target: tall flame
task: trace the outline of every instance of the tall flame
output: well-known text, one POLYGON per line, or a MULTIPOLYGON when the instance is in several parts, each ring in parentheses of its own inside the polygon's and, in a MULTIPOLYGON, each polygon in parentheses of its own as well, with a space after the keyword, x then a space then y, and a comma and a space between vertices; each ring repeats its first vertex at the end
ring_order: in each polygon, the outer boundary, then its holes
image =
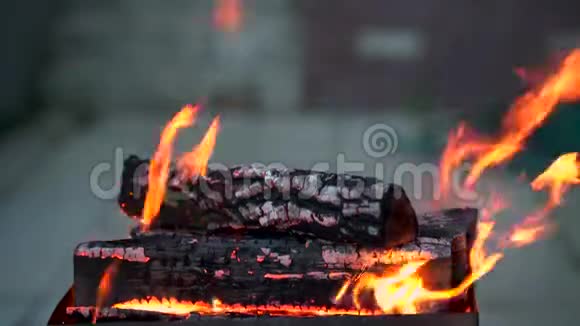
MULTIPOLYGON (((234 312, 238 313, 303 316, 320 315, 375 315, 377 311, 360 311, 363 293, 372 292, 380 313, 414 313, 421 312, 422 303, 449 299, 462 295, 479 279, 491 271, 504 256, 503 249, 527 245, 545 235, 552 227, 547 218, 550 212, 561 204, 564 195, 572 185, 580 184, 580 154, 570 153, 561 156, 530 184, 534 191, 548 190, 550 199, 542 208, 531 214, 505 234, 496 235, 494 231, 495 223, 494 217, 508 206, 504 199, 494 192, 487 206, 482 209, 476 237, 469 253, 470 273, 460 284, 451 289, 435 290, 425 288, 419 270, 429 260, 419 257, 402 265, 398 269, 381 274, 365 272, 345 282, 334 298, 339 303, 350 289, 355 309, 283 306, 245 306, 238 304, 224 304, 216 299, 213 303, 182 301, 173 298, 165 299, 137 299, 116 304, 114 308, 152 311, 180 315, 195 313, 213 315, 234 312)), ((522 150, 528 137, 545 121, 559 102, 580 99, 580 50, 575 50, 565 57, 553 73, 542 78, 535 78, 533 89, 517 99, 503 120, 501 132, 498 137, 490 138, 477 135, 463 123, 449 135, 448 143, 441 159, 441 194, 449 194, 452 173, 466 160, 475 161, 464 184, 473 187, 486 169, 504 163, 522 150)), ((188 177, 206 174, 207 163, 212 153, 219 125, 219 118, 216 118, 199 145, 181 158, 177 165, 182 173, 188 177)), ((165 165, 160 165, 158 176, 163 174, 165 165)), ((169 158, 171 153, 169 148, 169 155, 159 155, 163 158, 169 158)), ((164 190, 166 176, 162 184, 164 190)))
POLYGON ((169 170, 173 149, 173 144, 178 130, 193 125, 198 108, 186 104, 173 118, 166 126, 163 131, 161 137, 157 150, 150 162, 148 178, 148 189, 146 195, 143 211, 143 215, 142 226, 144 230, 147 230, 152 221, 158 214, 166 192, 166 185, 169 175, 169 170))
MULTIPOLYGON (((465 186, 473 187, 487 168, 498 165, 510 159, 522 149, 527 139, 547 118, 553 111, 559 102, 580 99, 580 49, 569 54, 554 73, 544 79, 533 89, 516 100, 503 120, 502 131, 497 139, 478 136, 463 123, 449 135, 447 146, 443 153, 440 166, 441 177, 440 190, 443 195, 448 195, 451 189, 451 176, 460 165, 469 159, 473 159, 474 163, 465 181, 465 186)), ((503 252, 499 249, 491 253, 486 252, 486 243, 492 236, 495 223, 492 217, 507 206, 503 200, 492 200, 490 207, 482 210, 482 220, 479 224, 477 236, 470 253, 471 273, 457 287, 446 290, 432 291, 423 287, 423 281, 416 271, 423 265, 424 261, 411 262, 403 266, 394 274, 378 276, 373 274, 363 275, 353 287, 352 291, 355 305, 359 306, 359 298, 364 288, 373 290, 376 302, 385 313, 417 313, 420 302, 449 299, 461 295, 477 280, 492 270, 499 260, 503 258, 503 252)), ((500 238, 504 242, 496 244, 497 248, 518 247, 533 242, 549 231, 549 225, 545 218, 551 209, 559 205, 563 194, 570 185, 580 183, 578 172, 578 157, 576 153, 570 153, 562 156, 532 182, 532 188, 537 191, 548 188, 550 192, 550 199, 545 207, 526 218, 506 235, 500 238)))
MULTIPOLYGON (((574 50, 564 59, 554 73, 548 76, 534 88, 517 99, 510 108, 502 123, 502 129, 500 135, 492 140, 470 135, 464 132, 466 126, 461 126, 458 131, 452 134, 442 157, 440 166, 442 178, 446 181, 450 180, 450 174, 462 163, 468 159, 473 159, 474 163, 465 181, 466 186, 473 186, 486 169, 503 163, 510 159, 523 148, 527 139, 547 118, 554 110, 557 104, 563 101, 572 101, 580 98, 580 50, 574 50)), ((448 194, 450 190, 450 182, 441 182, 441 194, 448 194)))
POLYGON ((193 148, 192 151, 183 155, 178 162, 178 169, 184 178, 191 178, 195 176, 205 176, 207 172, 207 166, 213 152, 215 145, 220 123, 220 119, 218 115, 212 122, 208 130, 200 143, 193 148))
POLYGON ((106 268, 102 276, 98 286, 97 293, 96 303, 95 308, 95 312, 93 316, 92 323, 96 324, 98 313, 110 292, 112 285, 112 280, 116 275, 120 266, 120 260, 115 260, 106 268))

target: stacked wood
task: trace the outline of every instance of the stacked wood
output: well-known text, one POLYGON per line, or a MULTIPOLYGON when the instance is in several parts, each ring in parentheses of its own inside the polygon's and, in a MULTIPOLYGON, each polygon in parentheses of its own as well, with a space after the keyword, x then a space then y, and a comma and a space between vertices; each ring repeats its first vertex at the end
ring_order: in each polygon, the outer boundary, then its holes
MULTIPOLYGON (((225 304, 253 307, 273 306, 282 307, 319 307, 323 309, 354 309, 353 299, 348 293, 336 303, 334 298, 346 281, 355 279, 366 273, 384 274, 398 269, 408 261, 427 260, 418 272, 426 288, 436 290, 447 289, 457 286, 469 273, 469 251, 475 238, 477 210, 458 209, 426 214, 417 217, 402 188, 370 178, 302 170, 269 168, 251 165, 221 170, 209 170, 205 176, 186 178, 173 167, 170 172, 166 196, 159 213, 147 230, 137 227, 132 231, 130 239, 107 241, 92 241, 80 244, 74 252, 75 306, 82 310, 70 308, 73 313, 90 312, 95 303, 100 281, 113 262, 116 268, 106 298, 101 298, 104 307, 136 299, 157 298, 171 298, 187 302, 211 302, 216 298, 225 304)), ((125 160, 119 204, 127 215, 140 220, 148 187, 148 161, 132 156, 125 160)), ((468 304, 464 295, 452 300, 422 303, 427 311, 464 311, 468 304)), ((361 299, 363 309, 378 311, 371 294, 365 293, 361 299)))
MULTIPOLYGON (((131 239, 108 241, 92 241, 79 245, 75 252, 75 298, 77 306, 89 306, 94 304, 100 279, 106 268, 115 260, 122 261, 105 305, 152 296, 194 301, 200 300, 208 302, 216 298, 228 303, 238 303, 246 305, 282 304, 336 307, 333 298, 345 281, 363 272, 385 272, 406 262, 419 259, 429 259, 419 272, 429 289, 444 289, 453 287, 465 277, 468 270, 466 234, 469 230, 458 230, 441 237, 419 237, 415 241, 389 249, 364 248, 355 244, 333 243, 324 240, 300 238, 290 236, 276 237, 248 234, 214 236, 158 231, 142 233, 131 239)), ((429 214, 419 218, 419 234, 435 234, 445 227, 445 223, 454 223, 451 215, 455 214, 473 222, 472 210, 446 212, 429 214), (433 216, 438 216, 440 223, 433 223, 433 216)), ((439 310, 452 308, 449 301, 437 306, 439 310)), ((353 307, 349 300, 343 300, 340 304, 353 307)))
POLYGON ((280 238, 258 238, 251 236, 230 237, 204 236, 198 237, 180 234, 150 234, 139 238, 113 241, 94 241, 78 245, 75 254, 75 289, 76 305, 83 306, 94 304, 100 279, 107 267, 115 260, 121 261, 116 277, 106 304, 153 296, 195 301, 200 300, 208 302, 217 297, 225 302, 249 305, 262 305, 271 303, 321 306, 330 307, 334 305, 333 298, 345 281, 365 270, 381 272, 410 260, 431 259, 420 272, 430 288, 446 288, 452 285, 451 266, 453 262, 452 244, 447 240, 427 238, 419 238, 417 242, 386 250, 370 249, 361 249, 349 244, 332 244, 315 240, 302 241, 292 237, 280 238))
MULTIPOLYGON (((209 233, 229 229, 253 231, 292 233, 330 241, 356 243, 368 247, 389 248, 415 240, 417 236, 417 219, 413 208, 403 189, 395 184, 384 184, 373 178, 303 170, 267 168, 255 165, 235 167, 227 170, 210 170, 206 176, 186 179, 173 168, 170 174, 166 198, 156 219, 149 229, 177 230, 209 233)), ((140 219, 148 186, 148 161, 132 156, 125 160, 119 203, 125 214, 140 219)))

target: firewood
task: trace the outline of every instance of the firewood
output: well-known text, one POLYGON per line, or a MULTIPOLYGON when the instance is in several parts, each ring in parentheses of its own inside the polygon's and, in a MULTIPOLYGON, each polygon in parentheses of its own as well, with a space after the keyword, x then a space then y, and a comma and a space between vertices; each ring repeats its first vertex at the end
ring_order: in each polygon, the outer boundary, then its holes
MULTIPOLYGON (((423 213, 418 216, 419 229, 418 232, 420 237, 427 237, 442 238, 450 240, 453 246, 452 250, 453 254, 452 275, 452 286, 458 286, 471 271, 469 256, 470 251, 477 234, 478 210, 473 208, 454 208, 441 211, 423 213)), ((473 287, 467 293, 451 299, 449 303, 453 311, 465 311, 470 305, 470 296, 473 296, 473 287)))
MULTIPOLYGON (((175 169, 171 170, 166 197, 159 214, 149 229, 184 230, 212 233, 217 230, 231 229, 236 230, 259 230, 266 233, 277 231, 291 232, 332 241, 355 243, 370 247, 387 248, 413 241, 417 235, 417 224, 416 215, 403 189, 395 184, 386 185, 373 178, 300 170, 266 168, 253 165, 235 167, 228 170, 209 170, 207 176, 184 179, 175 169)), ((141 217, 148 181, 147 175, 148 161, 132 156, 125 160, 119 203, 124 212, 128 215, 137 218, 141 217)))
POLYGON ((453 244, 447 239, 421 238, 414 242, 391 249, 364 249, 351 244, 336 244, 321 240, 307 240, 290 237, 261 238, 247 234, 236 236, 209 236, 201 235, 151 232, 132 239, 87 242, 78 246, 75 252, 75 301, 77 306, 90 306, 95 304, 98 284, 103 272, 112 261, 120 259, 121 265, 111 286, 110 295, 105 301, 105 306, 137 298, 154 297, 174 297, 181 300, 202 301, 211 302, 215 297, 229 304, 237 303, 251 305, 271 304, 313 305, 327 307, 335 305, 333 298, 345 280, 364 271, 382 272, 396 267, 409 260, 429 259, 420 272, 429 288, 437 289, 450 287, 453 279, 453 244))

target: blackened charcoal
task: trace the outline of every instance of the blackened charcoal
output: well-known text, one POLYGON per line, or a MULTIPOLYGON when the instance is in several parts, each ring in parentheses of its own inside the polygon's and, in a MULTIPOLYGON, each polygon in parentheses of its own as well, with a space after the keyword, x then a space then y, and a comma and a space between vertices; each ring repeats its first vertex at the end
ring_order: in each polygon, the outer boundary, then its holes
MULTIPOLYGON (((398 185, 384 184, 373 178, 301 170, 268 168, 257 165, 236 166, 227 170, 210 170, 206 176, 183 180, 175 169, 171 170, 166 197, 160 212, 150 229, 180 230, 212 232, 218 230, 261 230, 265 232, 280 231, 296 233, 305 236, 339 242, 356 243, 364 246, 387 248, 410 242, 417 238, 417 221, 415 212, 403 189, 398 185)), ((148 184, 148 161, 132 156, 125 161, 119 203, 126 214, 137 218, 141 215, 148 184)))

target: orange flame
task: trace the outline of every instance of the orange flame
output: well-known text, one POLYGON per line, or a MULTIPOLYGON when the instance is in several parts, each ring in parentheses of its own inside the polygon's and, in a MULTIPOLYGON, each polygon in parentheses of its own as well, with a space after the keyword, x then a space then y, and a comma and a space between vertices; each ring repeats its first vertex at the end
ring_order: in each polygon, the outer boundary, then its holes
POLYGON ((153 297, 149 299, 137 299, 115 304, 112 308, 133 310, 150 311, 183 316, 195 313, 202 315, 222 315, 225 313, 233 313, 253 315, 292 316, 325 316, 348 315, 362 316, 381 315, 381 311, 345 309, 311 306, 279 305, 253 305, 231 304, 222 303, 220 300, 216 299, 211 303, 200 301, 195 302, 183 300, 179 300, 175 298, 164 298, 160 299, 153 297))
POLYGON ((178 168, 183 178, 191 178, 195 176, 205 176, 207 172, 207 166, 213 152, 215 145, 218 131, 219 131, 220 120, 218 115, 212 122, 208 130, 200 143, 193 148, 191 152, 184 154, 178 162, 178 168))
MULTIPOLYGON (((355 309, 345 309, 284 305, 246 306, 239 304, 225 304, 216 299, 211 304, 203 302, 180 301, 174 298, 165 299, 138 299, 116 304, 113 308, 152 311, 180 315, 195 313, 206 315, 217 315, 225 313, 238 313, 255 315, 294 316, 363 315, 374 315, 388 313, 400 313, 409 314, 421 312, 423 303, 454 298, 463 294, 479 279, 491 271, 504 255, 501 249, 523 246, 536 240, 547 233, 551 227, 546 218, 551 210, 561 204, 563 196, 570 186, 580 183, 578 153, 568 153, 559 158, 530 184, 535 191, 547 189, 550 195, 547 204, 540 210, 526 217, 523 222, 517 225, 504 237, 500 237, 499 249, 488 251, 489 243, 494 237, 495 215, 507 207, 507 203, 494 193, 489 205, 481 210, 481 220, 478 225, 477 236, 469 253, 470 273, 460 284, 451 289, 433 290, 425 288, 418 271, 428 260, 423 257, 418 257, 401 265, 398 269, 381 275, 365 272, 353 278, 347 279, 334 298, 336 302, 340 301, 350 289, 355 309), (360 310, 363 292, 371 291, 380 311, 370 311, 360 310)), ((504 119, 500 135, 496 138, 485 138, 475 134, 464 124, 450 134, 448 144, 441 158, 441 194, 448 194, 451 186, 451 175, 465 160, 474 159, 474 164, 467 177, 464 185, 473 186, 487 168, 496 166, 510 159, 522 149, 528 137, 546 120, 559 102, 580 98, 580 50, 575 50, 568 55, 553 74, 540 79, 534 89, 517 99, 504 119)), ((203 175, 214 145, 218 122, 215 128, 211 127, 201 143, 180 161, 180 165, 187 167, 187 173, 203 175)))
MULTIPOLYGON (((394 313, 413 314, 421 311, 421 303, 440 300, 447 300, 460 295, 469 289, 472 284, 491 270, 503 256, 501 252, 487 253, 485 247, 487 240, 491 237, 494 223, 491 219, 493 215, 504 209, 505 203, 499 198, 493 197, 489 207, 482 210, 482 221, 478 227, 477 237, 470 253, 471 272, 457 287, 450 289, 433 291, 425 288, 421 276, 417 274, 418 269, 425 264, 426 260, 410 262, 399 268, 396 273, 379 276, 371 273, 365 274, 359 278, 352 290, 354 304, 358 309, 360 306, 360 297, 363 290, 368 289, 374 292, 375 301, 384 313, 394 313)), ((348 287, 351 282, 347 281, 344 286, 348 287)), ((338 300, 345 293, 339 293, 338 300)))
POLYGON ((498 138, 492 141, 471 135, 467 135, 464 131, 465 126, 460 126, 459 130, 451 135, 447 146, 442 157, 440 166, 442 178, 447 182, 441 182, 441 194, 448 194, 450 190, 448 181, 452 172, 467 159, 474 158, 474 163, 464 183, 468 186, 473 186, 487 168, 501 164, 510 159, 523 148, 526 140, 547 118, 554 110, 557 104, 563 101, 570 101, 580 98, 580 50, 574 50, 562 61, 559 67, 553 74, 548 76, 534 88, 516 100, 503 120, 501 133, 498 138))
POLYGON ((555 228, 548 218, 553 209, 561 205, 564 195, 572 185, 580 184, 580 162, 578 153, 568 153, 562 155, 558 158, 542 173, 537 178, 532 181, 531 186, 534 191, 539 191, 547 189, 549 193, 549 200, 541 209, 525 218, 521 224, 514 227, 508 237, 508 244, 512 246, 519 247, 529 244, 548 234, 555 228))
POLYGON ((166 185, 169 175, 169 170, 172 154, 174 140, 179 129, 191 126, 194 122, 197 111, 197 107, 188 105, 183 107, 181 111, 177 113, 164 129, 156 152, 150 162, 148 180, 149 187, 146 196, 143 211, 143 215, 142 226, 144 230, 147 230, 153 219, 158 214, 166 192, 166 185))
POLYGON ((580 184, 580 160, 578 154, 574 152, 565 154, 556 159, 550 166, 531 183, 532 190, 539 191, 548 188, 550 193, 550 200, 548 204, 550 206, 557 206, 561 205, 563 195, 564 195, 571 185, 580 184))
POLYGON ((224 31, 229 32, 234 32, 239 31, 242 24, 242 18, 243 10, 241 0, 217 0, 216 6, 214 12, 214 25, 224 31))
POLYGON ((99 283, 97 291, 97 296, 96 301, 95 312, 93 316, 92 323, 96 324, 98 313, 103 304, 110 292, 112 285, 112 280, 116 275, 118 271, 120 264, 120 260, 115 260, 106 268, 99 283))

